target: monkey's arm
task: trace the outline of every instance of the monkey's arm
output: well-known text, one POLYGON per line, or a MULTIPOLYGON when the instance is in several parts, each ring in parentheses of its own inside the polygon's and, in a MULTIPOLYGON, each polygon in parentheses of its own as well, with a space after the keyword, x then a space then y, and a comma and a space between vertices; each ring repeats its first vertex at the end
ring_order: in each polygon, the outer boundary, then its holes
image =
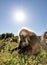
POLYGON ((14 51, 21 49, 20 45, 19 47, 17 47, 11 50, 10 51, 11 55, 14 51))

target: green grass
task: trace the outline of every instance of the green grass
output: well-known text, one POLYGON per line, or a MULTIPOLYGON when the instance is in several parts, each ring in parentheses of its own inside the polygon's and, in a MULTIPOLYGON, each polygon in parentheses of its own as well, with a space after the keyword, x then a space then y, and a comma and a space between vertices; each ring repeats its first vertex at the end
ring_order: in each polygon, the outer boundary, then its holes
POLYGON ((30 55, 31 56, 27 55, 20 54, 22 55, 18 54, 18 51, 14 51, 12 54, 8 51, 18 46, 18 44, 14 42, 5 41, 5 43, 4 41, 0 40, 0 47, 3 43, 3 42, 6 44, 5 48, 3 49, 1 49, 0 56, 0 65, 47 65, 47 52, 43 49, 41 47, 40 54, 38 56, 30 55))

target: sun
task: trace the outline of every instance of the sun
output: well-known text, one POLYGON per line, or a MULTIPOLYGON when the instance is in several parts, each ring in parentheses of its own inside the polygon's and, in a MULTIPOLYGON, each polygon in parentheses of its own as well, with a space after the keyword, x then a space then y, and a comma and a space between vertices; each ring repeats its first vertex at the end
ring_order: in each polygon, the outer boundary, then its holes
POLYGON ((22 22, 25 21, 26 17, 25 13, 22 11, 15 11, 13 14, 13 20, 18 22, 22 22))

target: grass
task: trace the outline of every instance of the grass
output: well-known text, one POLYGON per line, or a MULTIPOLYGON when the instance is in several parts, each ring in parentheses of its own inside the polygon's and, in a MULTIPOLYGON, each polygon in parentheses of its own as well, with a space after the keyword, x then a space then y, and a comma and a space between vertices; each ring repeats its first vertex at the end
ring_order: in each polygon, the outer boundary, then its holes
POLYGON ((4 42, 5 41, 1 40, 0 41, 0 47, 3 43, 7 44, 6 45, 4 49, 1 49, 0 56, 0 65, 47 65, 47 52, 43 49, 41 47, 40 54, 38 56, 30 55, 31 56, 27 55, 22 55, 24 54, 19 55, 17 50, 16 52, 15 50, 12 54, 8 51, 18 46, 18 43, 14 42, 10 42, 9 40, 4 42))

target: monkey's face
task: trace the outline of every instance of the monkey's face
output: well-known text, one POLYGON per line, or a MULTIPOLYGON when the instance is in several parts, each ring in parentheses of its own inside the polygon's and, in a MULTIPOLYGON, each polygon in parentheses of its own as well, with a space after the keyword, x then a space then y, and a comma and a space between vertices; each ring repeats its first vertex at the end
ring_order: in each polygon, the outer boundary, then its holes
POLYGON ((22 48, 23 48, 29 45, 28 38, 28 32, 24 31, 21 31, 19 35, 19 47, 22 48))
POLYGON ((19 45, 21 48, 25 47, 29 45, 28 38, 28 36, 20 35, 19 45))

